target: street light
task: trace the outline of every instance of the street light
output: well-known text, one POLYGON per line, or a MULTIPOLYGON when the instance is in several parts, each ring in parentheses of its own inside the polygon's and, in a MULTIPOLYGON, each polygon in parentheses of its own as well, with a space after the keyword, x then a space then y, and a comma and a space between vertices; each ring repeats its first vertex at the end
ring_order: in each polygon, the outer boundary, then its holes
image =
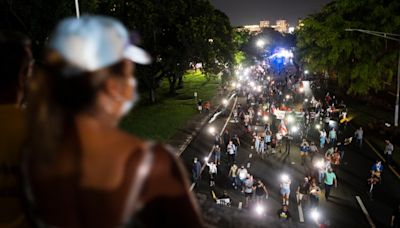
MULTIPOLYGON (((400 45, 400 34, 387 33, 383 32, 367 30, 359 29, 355 29, 349 28, 344 30, 347 32, 352 32, 354 31, 376 36, 391 40, 397 41, 400 45)), ((399 50, 398 68, 397 75, 397 82, 396 97, 395 110, 394 119, 394 123, 395 127, 398 127, 398 122, 399 106, 399 102, 400 82, 400 47, 399 50)))
POLYGON ((259 39, 256 43, 257 47, 262 48, 263 48, 264 44, 265 46, 265 41, 261 39, 259 39))

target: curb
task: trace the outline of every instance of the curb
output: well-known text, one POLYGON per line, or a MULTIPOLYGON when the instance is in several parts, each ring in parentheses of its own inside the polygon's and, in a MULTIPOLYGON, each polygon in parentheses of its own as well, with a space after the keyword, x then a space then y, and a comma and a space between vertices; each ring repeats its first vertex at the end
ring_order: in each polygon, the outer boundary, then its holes
MULTIPOLYGON (((215 109, 202 119, 200 123, 194 130, 186 139, 181 145, 177 147, 177 152, 176 154, 179 158, 193 140, 203 128, 209 119, 218 111, 221 106, 221 104, 219 104, 215 109)), ((228 97, 232 95, 232 92, 231 92, 227 94, 228 96, 228 97)), ((223 95, 222 97, 224 97, 223 95)))

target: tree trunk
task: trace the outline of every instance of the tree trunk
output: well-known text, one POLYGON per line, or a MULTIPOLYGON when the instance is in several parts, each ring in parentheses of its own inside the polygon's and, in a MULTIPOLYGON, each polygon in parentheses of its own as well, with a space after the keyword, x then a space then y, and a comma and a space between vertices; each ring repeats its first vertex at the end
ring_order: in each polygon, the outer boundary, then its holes
POLYGON ((168 76, 169 86, 169 92, 171 95, 175 95, 176 93, 176 86, 175 86, 177 79, 175 74, 171 75, 169 78, 168 76))
POLYGON ((181 75, 178 79, 178 84, 177 88, 180 89, 182 89, 184 86, 183 75, 181 75))
POLYGON ((149 100, 151 104, 154 104, 156 101, 155 89, 152 87, 149 89, 149 100))

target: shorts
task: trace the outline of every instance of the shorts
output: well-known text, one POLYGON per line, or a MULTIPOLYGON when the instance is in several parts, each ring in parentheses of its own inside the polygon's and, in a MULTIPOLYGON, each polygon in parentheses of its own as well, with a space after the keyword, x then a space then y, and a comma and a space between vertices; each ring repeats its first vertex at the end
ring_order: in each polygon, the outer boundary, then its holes
POLYGON ((289 195, 290 193, 290 189, 286 188, 281 188, 280 191, 281 195, 289 195))
POLYGON ((220 160, 221 154, 221 152, 215 152, 214 155, 215 160, 220 160))
POLYGON ((210 173, 210 180, 212 181, 216 180, 215 179, 216 174, 214 173, 210 173))
POLYGON ((249 193, 245 192, 245 197, 252 197, 253 193, 249 193))

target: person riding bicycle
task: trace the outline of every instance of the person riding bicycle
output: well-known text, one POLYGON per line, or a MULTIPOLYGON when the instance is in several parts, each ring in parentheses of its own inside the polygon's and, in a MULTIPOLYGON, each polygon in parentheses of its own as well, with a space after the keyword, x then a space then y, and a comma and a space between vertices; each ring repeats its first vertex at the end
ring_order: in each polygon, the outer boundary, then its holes
POLYGON ((375 164, 372 166, 371 171, 372 175, 375 175, 380 177, 382 172, 383 172, 383 167, 384 169, 382 162, 379 160, 377 160, 375 164))
POLYGON ((380 183, 381 181, 381 174, 383 170, 383 166, 381 162, 382 161, 377 160, 375 164, 372 166, 371 171, 371 177, 367 179, 368 184, 369 188, 369 196, 372 201, 373 189, 374 191, 374 186, 380 183))

